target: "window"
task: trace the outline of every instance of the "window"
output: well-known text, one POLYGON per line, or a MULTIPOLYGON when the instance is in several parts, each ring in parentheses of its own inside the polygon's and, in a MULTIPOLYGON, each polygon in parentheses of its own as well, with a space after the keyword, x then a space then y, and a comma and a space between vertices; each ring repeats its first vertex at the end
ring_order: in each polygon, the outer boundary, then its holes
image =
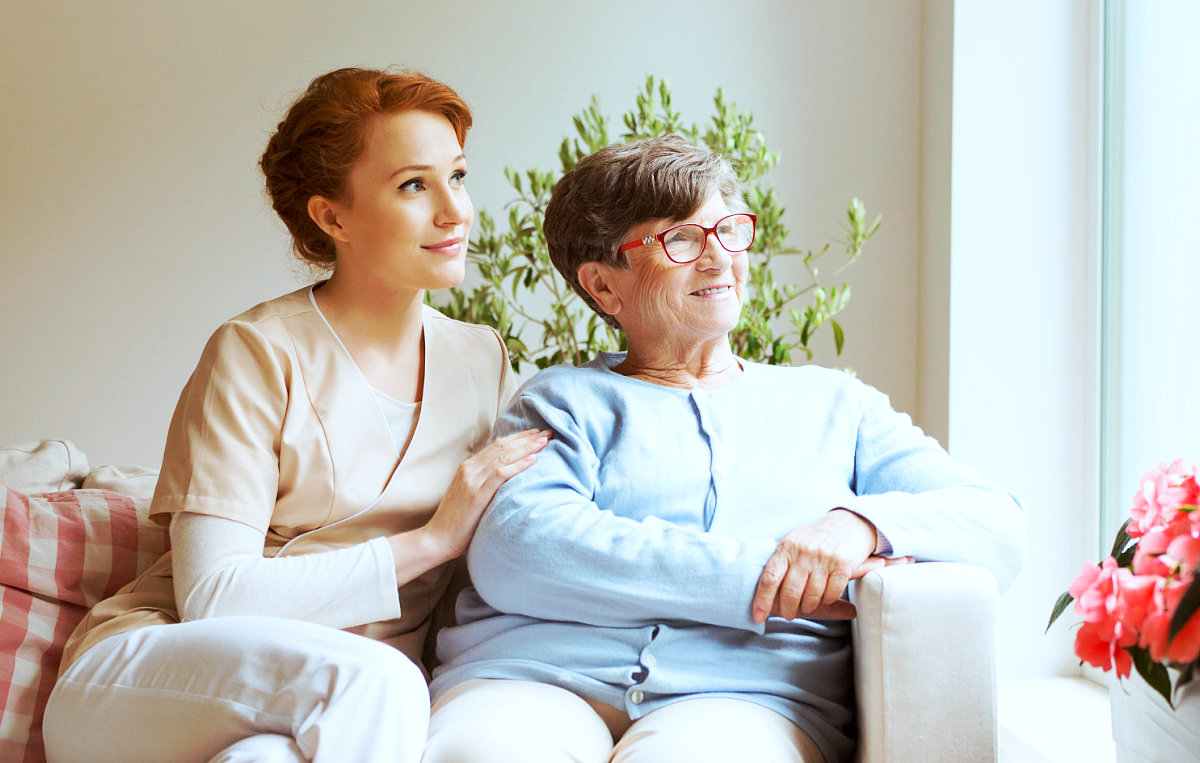
POLYGON ((1140 475, 1160 461, 1183 457, 1193 464, 1200 456, 1200 85, 1200 46, 1195 44, 1195 30, 1200 29, 1200 4, 1190 0, 1108 0, 1105 15, 1105 93, 1102 376, 1102 553, 1126 514, 1140 475))

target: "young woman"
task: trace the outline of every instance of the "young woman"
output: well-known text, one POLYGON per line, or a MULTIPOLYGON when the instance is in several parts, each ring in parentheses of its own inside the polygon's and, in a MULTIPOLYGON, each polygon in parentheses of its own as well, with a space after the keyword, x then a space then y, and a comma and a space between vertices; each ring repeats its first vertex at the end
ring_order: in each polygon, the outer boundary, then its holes
POLYGON ((96 606, 70 639, 44 721, 47 752, 51 761, 420 760, 430 703, 421 656, 454 568, 497 486, 532 463, 549 435, 532 429, 485 445, 493 420, 511 392, 507 354, 494 330, 452 321, 423 305, 423 292, 460 283, 473 208, 466 190, 463 142, 472 117, 463 101, 446 85, 420 75, 346 68, 316 78, 279 125, 260 161, 273 206, 289 228, 298 257, 330 271, 327 280, 252 308, 216 329, 182 393, 169 432, 150 516, 170 527, 172 550, 128 587, 96 606))

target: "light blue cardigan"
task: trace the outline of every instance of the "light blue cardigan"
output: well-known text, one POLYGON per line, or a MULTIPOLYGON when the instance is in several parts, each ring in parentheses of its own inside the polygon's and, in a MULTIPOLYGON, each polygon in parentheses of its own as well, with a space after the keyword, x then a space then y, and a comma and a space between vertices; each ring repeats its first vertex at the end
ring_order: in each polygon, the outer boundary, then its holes
POLYGON ((753 622, 749 606, 762 568, 782 535, 838 506, 870 519, 898 556, 976 563, 992 571, 1003 590, 1015 577, 1023 557, 1023 514, 1013 496, 952 459, 878 391, 842 372, 815 367, 772 367, 741 361, 745 371, 735 382, 713 390, 670 388, 625 377, 611 370, 624 355, 607 352, 585 366, 548 368, 528 382, 494 428, 494 437, 532 427, 553 429, 553 437, 532 467, 504 485, 486 511, 468 553, 474 587, 459 597, 458 626, 441 632, 438 652, 442 663, 431 686, 435 699, 455 684, 478 677, 543 681, 626 710, 632 718, 698 693, 741 698, 773 708, 804 728, 831 761, 847 759, 853 746, 851 657, 847 622, 811 620, 753 622))

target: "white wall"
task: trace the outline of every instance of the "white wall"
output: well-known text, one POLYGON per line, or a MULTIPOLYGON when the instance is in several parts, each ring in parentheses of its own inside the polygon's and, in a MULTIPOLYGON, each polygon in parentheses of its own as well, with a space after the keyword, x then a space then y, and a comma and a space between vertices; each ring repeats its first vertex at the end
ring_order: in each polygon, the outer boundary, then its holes
POLYGON ((919 290, 921 296, 918 307, 918 388, 921 423, 927 433, 937 438, 944 446, 948 445, 950 298, 952 140, 954 76, 954 0, 926 0, 922 5, 922 56, 920 153, 919 290))
POLYGON ((1099 4, 1085 1, 1054 3, 1026 0, 1003 5, 958 1, 953 8, 953 74, 950 197, 948 388, 949 450, 958 458, 980 466, 1022 498, 1028 522, 1028 559, 1019 579, 1001 603, 1000 666, 1003 677, 1078 673, 1066 617, 1048 636, 1042 633, 1054 602, 1087 560, 1096 561, 1098 516, 1097 439, 1098 394, 1097 209, 1099 183, 1099 4))
POLYGON ((921 54, 921 13, 918 1, 872 3, 595 0, 589 3, 360 0, 319 3, 231 0, 191 3, 133 0, 99 3, 44 0, 8 6, 0 32, 0 150, 5 170, 0 176, 0 443, 61 436, 78 443, 94 463, 157 464, 170 412, 205 339, 220 320, 298 285, 283 229, 263 199, 255 162, 282 110, 314 75, 339 66, 403 64, 444 79, 463 92, 478 120, 467 144, 475 203, 496 213, 507 199, 502 167, 551 166, 573 116, 595 92, 614 115, 629 106, 647 73, 667 77, 686 116, 705 120, 717 86, 753 113, 782 161, 773 179, 786 205, 794 243, 810 248, 836 236, 847 198, 857 194, 886 221, 861 263, 849 272, 855 296, 842 320, 849 343, 841 364, 890 393, 897 407, 916 412, 921 54))

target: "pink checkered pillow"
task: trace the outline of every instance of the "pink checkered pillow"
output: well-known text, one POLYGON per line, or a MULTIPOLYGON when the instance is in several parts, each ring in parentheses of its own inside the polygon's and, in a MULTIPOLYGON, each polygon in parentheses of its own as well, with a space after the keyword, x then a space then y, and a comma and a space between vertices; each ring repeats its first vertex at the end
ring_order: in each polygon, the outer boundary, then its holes
POLYGON ((0 485, 5 500, 0 508, 2 534, 0 545, 0 761, 40 761, 44 759, 41 731, 42 713, 57 672, 63 644, 91 606, 118 590, 163 554, 168 546, 167 532, 147 519, 149 501, 102 490, 76 490, 27 496, 0 485))

